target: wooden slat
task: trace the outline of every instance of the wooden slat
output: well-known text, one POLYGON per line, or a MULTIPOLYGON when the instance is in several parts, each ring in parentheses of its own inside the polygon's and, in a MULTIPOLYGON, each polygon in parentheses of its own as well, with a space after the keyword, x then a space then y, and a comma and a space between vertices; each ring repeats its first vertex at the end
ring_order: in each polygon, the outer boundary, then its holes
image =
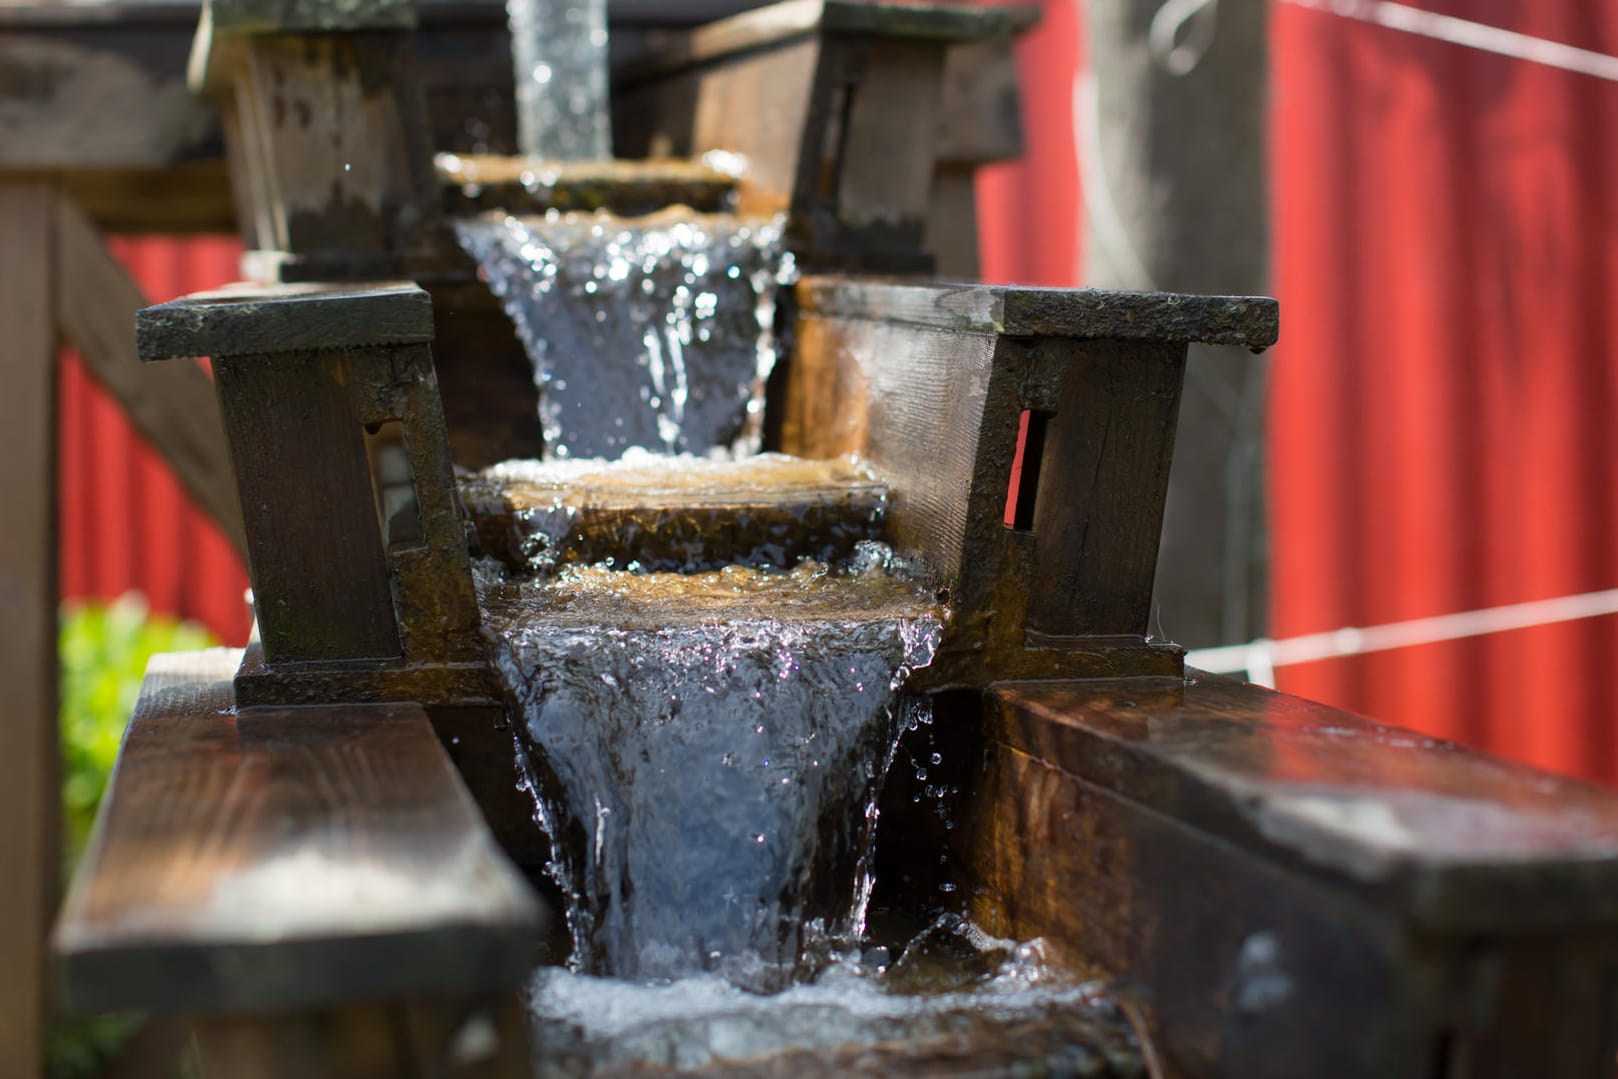
POLYGON ((539 910, 530 890, 499 852, 421 708, 414 704, 234 710, 230 682, 241 652, 222 649, 154 658, 85 858, 74 880, 55 938, 70 1002, 79 1009, 220 1010, 300 1008, 336 1001, 501 993, 524 980, 538 942, 539 910))
POLYGON ((427 292, 408 283, 353 286, 337 284, 285 285, 241 284, 214 291, 197 293, 141 311, 134 323, 140 359, 148 361, 207 356, 232 356, 424 343, 433 340, 432 306, 427 292))
POLYGON ((0 761, 0 865, 8 878, 0 893, 0 1058, 8 1075, 36 1076, 42 1073, 45 1008, 45 934, 56 902, 59 847, 56 614, 56 343, 52 314, 54 195, 48 188, 0 186, 0 413, 6 451, 0 461, 0 681, 8 704, 0 728, 6 747, 0 761))
POLYGON ((266 662, 397 658, 403 654, 361 422, 346 384, 351 369, 342 353, 311 354, 304 362, 275 362, 260 356, 215 357, 214 367, 225 424, 230 433, 236 483, 249 510, 248 564, 266 662))
POLYGON ((1036 557, 1034 573, 1041 586, 1030 593, 1028 629, 1053 636, 1127 633, 1143 637, 1148 632, 1150 606, 1187 349, 1178 343, 1081 342, 1068 351, 1057 409, 1050 417, 1039 474, 1041 482, 1033 516, 1036 557))
POLYGON ((227 446, 211 381, 196 364, 142 365, 135 349, 135 316, 148 302, 121 263, 107 250, 90 218, 68 199, 60 199, 56 211, 58 242, 56 309, 62 332, 79 350, 88 370, 122 407, 135 426, 172 468, 186 491, 241 551, 244 547, 242 518, 227 446))

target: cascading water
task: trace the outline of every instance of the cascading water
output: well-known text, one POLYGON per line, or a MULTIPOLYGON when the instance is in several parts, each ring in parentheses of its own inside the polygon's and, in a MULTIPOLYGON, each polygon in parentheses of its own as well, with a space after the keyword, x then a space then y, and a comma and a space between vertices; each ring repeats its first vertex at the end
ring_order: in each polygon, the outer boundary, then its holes
POLYGON ((507 0, 508 24, 511 32, 518 118, 518 144, 525 155, 553 160, 605 160, 612 156, 609 106, 607 0, 507 0))
POLYGON ((676 207, 641 219, 577 213, 519 217, 493 215, 457 222, 457 236, 512 320, 532 362, 541 395, 541 419, 547 457, 616 458, 633 447, 666 454, 757 451, 761 427, 764 383, 775 361, 775 290, 794 275, 792 258, 782 245, 782 221, 699 214, 676 207))
POLYGON ((487 565, 479 575, 491 653, 531 749, 546 818, 585 859, 574 870, 568 913, 579 969, 634 978, 673 978, 714 969, 751 988, 778 988, 790 980, 808 946, 858 937, 876 795, 899 732, 923 705, 898 694, 911 669, 931 662, 943 619, 932 595, 888 566, 872 544, 851 563, 839 570, 807 561, 788 573, 736 567, 704 574, 631 574, 598 567, 568 570, 548 580, 511 580, 487 565))
MULTIPOLYGON (((456 223, 457 236, 513 322, 533 364, 548 462, 514 462, 465 481, 481 539, 496 555, 477 566, 486 642, 513 717, 520 786, 534 796, 536 821, 549 835, 573 943, 569 967, 539 970, 531 993, 540 1076, 810 1074, 998 1074, 1011 1061, 1028 1061, 1039 1075, 1138 1076, 1129 1029, 1099 989, 1053 976, 1038 946, 997 941, 947 917, 890 950, 865 939, 878 794, 904 731, 932 721, 927 700, 904 693, 909 672, 932 661, 947 617, 936 596, 879 542, 888 493, 864 466, 756 457, 762 429, 763 389, 776 358, 776 291, 795 276, 780 220, 751 220, 674 208, 640 219, 598 214, 489 215, 456 223)), ((607 157, 604 0, 510 0, 523 152, 556 160, 607 157)))

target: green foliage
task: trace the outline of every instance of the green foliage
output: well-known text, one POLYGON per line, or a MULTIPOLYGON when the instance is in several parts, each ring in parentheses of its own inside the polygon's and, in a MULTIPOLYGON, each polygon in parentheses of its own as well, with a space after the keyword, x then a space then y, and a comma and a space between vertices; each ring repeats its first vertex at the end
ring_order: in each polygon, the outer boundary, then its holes
POLYGON ((110 604, 78 603, 63 605, 60 624, 61 693, 60 710, 65 837, 70 861, 82 851, 136 699, 148 660, 154 653, 203 649, 215 643, 204 628, 168 617, 151 615, 143 597, 131 592, 110 604))
MULTIPOLYGON (((148 660, 154 653, 202 649, 215 643, 203 628, 162 616, 152 616, 143 597, 131 592, 109 605, 90 603, 65 604, 60 614, 60 718, 65 842, 68 868, 82 852, 136 700, 148 660)), ((108 1016, 66 1019, 49 1031, 47 1073, 50 1079, 90 1079, 103 1073, 139 1022, 138 1017, 108 1016)))

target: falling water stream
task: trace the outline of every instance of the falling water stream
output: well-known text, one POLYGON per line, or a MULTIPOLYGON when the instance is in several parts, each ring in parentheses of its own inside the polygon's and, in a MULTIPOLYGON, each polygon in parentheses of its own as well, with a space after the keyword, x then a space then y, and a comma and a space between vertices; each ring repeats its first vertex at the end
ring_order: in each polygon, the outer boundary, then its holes
POLYGON ((870 543, 852 565, 836 569, 809 561, 786 573, 737 566, 702 574, 634 574, 597 567, 567 570, 548 580, 513 581, 486 570, 482 575, 487 628, 495 664, 518 715, 549 819, 585 858, 573 871, 569 918, 580 968, 634 978, 674 978, 714 970, 757 989, 776 989, 789 982, 807 949, 858 936, 875 800, 898 734, 923 705, 898 694, 911 669, 930 663, 943 619, 932 595, 889 567, 870 543))
MULTIPOLYGON (((951 917, 879 940, 866 930, 878 796, 902 734, 932 720, 927 699, 904 691, 912 671, 931 663, 948 617, 922 576, 879 542, 887 491, 864 467, 759 456, 764 386, 775 360, 776 291, 795 276, 781 222, 673 209, 638 219, 599 214, 485 215, 456 223, 457 236, 513 322, 535 368, 547 462, 513 462, 462 481, 483 542, 494 549, 476 567, 485 638, 513 723, 519 779, 551 844, 573 950, 566 966, 541 968, 531 989, 537 1072, 548 1077, 692 1074, 999 1074, 1009 1061, 1028 1061, 1037 1075, 1139 1075, 1128 1030, 1103 992, 1058 975, 1037 945, 998 941, 951 917)), ((607 156, 604 0, 509 0, 524 153, 572 159, 607 156)))
POLYGON ((761 427, 764 383, 775 361, 775 290, 793 276, 793 261, 782 245, 782 221, 701 214, 675 207, 647 217, 623 218, 606 214, 490 215, 457 222, 457 235, 512 320, 533 364, 541 396, 541 419, 547 457, 616 458, 632 447, 668 454, 757 451, 761 427))
POLYGON ((511 33, 518 116, 518 143, 525 155, 553 160, 605 160, 612 156, 609 99, 607 0, 507 0, 508 23, 511 33))

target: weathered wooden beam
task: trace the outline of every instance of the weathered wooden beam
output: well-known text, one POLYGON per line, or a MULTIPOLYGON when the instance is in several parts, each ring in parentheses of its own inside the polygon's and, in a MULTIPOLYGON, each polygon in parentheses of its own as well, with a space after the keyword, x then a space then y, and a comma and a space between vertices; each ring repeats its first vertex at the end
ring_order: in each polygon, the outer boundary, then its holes
POLYGON ((211 379, 195 364, 173 364, 154 369, 141 364, 131 330, 136 314, 149 304, 122 264, 108 251, 90 217, 67 197, 57 201, 56 316, 63 335, 77 347, 88 371, 121 406, 134 425, 171 468, 187 492, 239 551, 245 550, 240 508, 211 379))
MULTIPOLYGON (((1205 292, 1252 292, 1268 288, 1270 254, 1266 120, 1271 91, 1268 69, 1268 4, 1181 5, 1182 20, 1149 5, 1089 0, 1084 4, 1089 70, 1074 100, 1083 147, 1086 192, 1085 283, 1102 287, 1205 292)), ((1193 347, 1177 438, 1183 451, 1170 482, 1157 588, 1163 623, 1190 648, 1243 642, 1265 635, 1268 555, 1264 493, 1265 361, 1238 353, 1193 347)))
POLYGON ((5 335, 0 348, 0 426, 8 449, 0 463, 0 503, 5 509, 0 538, 0 680, 7 694, 6 718, 0 725, 6 748, 0 760, 0 862, 9 879, 0 893, 0 1059, 11 1074, 34 1077, 43 1073, 46 1011, 46 934, 57 903, 60 841, 57 697, 57 508, 56 337, 53 317, 55 196, 49 188, 0 185, 0 323, 5 335))
POLYGON ((230 682, 242 653, 222 649, 154 658, 86 853, 63 908, 54 939, 68 1001, 77 1009, 218 1012, 294 1010, 367 999, 479 997, 513 991, 525 981, 539 940, 541 913, 527 886, 501 855, 420 706, 408 704, 237 710, 230 682))
POLYGON ((1611 1071, 1618 1026, 1606 989, 1618 971, 1618 795, 1255 687, 1195 674, 1188 680, 1006 685, 990 692, 987 730, 951 840, 962 893, 985 929, 1015 937, 1042 937, 1084 973, 1136 986, 1171 1075, 1260 1077, 1312 1074, 1358 1077, 1598 1076, 1611 1071))

